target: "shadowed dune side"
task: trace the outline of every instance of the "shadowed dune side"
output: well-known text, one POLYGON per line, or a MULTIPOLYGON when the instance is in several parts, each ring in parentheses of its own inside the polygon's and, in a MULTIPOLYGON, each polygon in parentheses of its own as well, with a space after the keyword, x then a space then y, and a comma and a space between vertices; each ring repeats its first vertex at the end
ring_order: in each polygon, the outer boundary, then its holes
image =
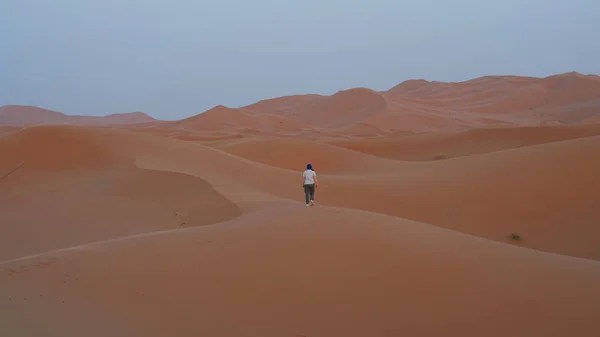
POLYGON ((214 148, 257 162, 294 171, 304 171, 309 160, 313 166, 323 173, 348 173, 367 172, 371 173, 399 171, 401 164, 389 160, 371 156, 323 143, 307 140, 284 138, 271 138, 261 137, 214 145, 214 148))
POLYGON ((65 170, 90 169, 101 169, 125 164, 132 162, 126 155, 122 153, 110 137, 113 133, 100 131, 90 132, 90 128, 82 127, 56 126, 34 126, 24 128, 16 132, 0 136, 0 155, 3 159, 0 164, 0 170, 6 170, 21 162, 26 162, 28 171, 53 172, 65 170))
POLYGON ((600 135, 600 125, 591 125, 587 126, 548 126, 528 127, 479 129, 462 132, 445 132, 406 136, 394 136, 371 139, 345 139, 330 141, 326 143, 356 151, 385 158, 404 160, 434 160, 492 152, 508 149, 571 139, 600 135))
POLYGON ((202 179, 177 173, 146 170, 134 167, 132 153, 126 153, 127 145, 112 137, 115 133, 84 128, 62 127, 34 127, 0 138, 1 176, 19 162, 23 165, 0 181, 0 260, 91 242, 152 231, 204 225, 227 220, 240 215, 241 211, 237 206, 214 190, 211 185, 202 179))
POLYGON ((126 238, 3 264, 0 276, 0 333, 8 335, 35 335, 53 333, 64 337, 120 335, 135 336, 224 336, 242 335, 265 336, 396 336, 404 334, 419 336, 597 336, 600 332, 596 319, 600 312, 600 263, 527 250, 392 217, 352 210, 287 206, 251 213, 219 225, 126 238))

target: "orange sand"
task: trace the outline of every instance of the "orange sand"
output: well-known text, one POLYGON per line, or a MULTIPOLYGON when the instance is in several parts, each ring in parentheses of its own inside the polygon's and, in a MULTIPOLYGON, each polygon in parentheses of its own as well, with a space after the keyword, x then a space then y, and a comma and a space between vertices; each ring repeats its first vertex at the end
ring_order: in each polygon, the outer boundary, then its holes
POLYGON ((384 93, 361 88, 338 92, 334 96, 304 95, 265 100, 237 110, 220 106, 205 113, 175 122, 109 117, 76 118, 38 108, 4 107, 0 112, 0 164, 0 336, 462 336, 600 336, 600 209, 600 132, 597 77, 570 73, 542 79, 505 76, 487 77, 459 83, 407 81, 384 93), (300 173, 309 161, 320 175, 315 207, 304 207, 300 173), (522 235, 522 241, 509 240, 511 231, 522 235))
POLYGON ((591 136, 600 135, 600 124, 585 126, 543 126, 485 129, 476 129, 458 132, 440 132, 415 135, 402 135, 371 139, 346 139, 329 141, 330 144, 360 152, 387 158, 412 161, 417 160, 439 160, 461 156, 465 156, 552 142, 591 136))

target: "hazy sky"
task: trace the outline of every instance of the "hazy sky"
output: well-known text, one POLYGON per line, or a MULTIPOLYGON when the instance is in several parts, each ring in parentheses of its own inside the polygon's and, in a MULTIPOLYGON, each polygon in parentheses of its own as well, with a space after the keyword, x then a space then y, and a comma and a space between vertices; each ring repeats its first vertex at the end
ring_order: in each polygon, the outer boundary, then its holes
POLYGON ((312 93, 329 94, 352 87, 367 87, 377 90, 387 89, 404 80, 414 78, 444 81, 460 81, 485 75, 511 74, 543 77, 569 71, 600 74, 600 0, 362 0, 213 0, 0 0, 0 105, 11 104, 34 105, 67 113, 100 115, 119 112, 142 111, 160 119, 177 119, 201 112, 219 104, 235 107, 252 103, 261 99, 293 94, 312 93))

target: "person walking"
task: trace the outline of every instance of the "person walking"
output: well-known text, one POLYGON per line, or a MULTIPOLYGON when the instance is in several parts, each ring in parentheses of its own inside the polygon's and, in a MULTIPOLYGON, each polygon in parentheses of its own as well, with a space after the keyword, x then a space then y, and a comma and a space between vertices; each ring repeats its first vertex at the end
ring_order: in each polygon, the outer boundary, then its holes
POLYGON ((302 177, 302 181, 305 193, 305 202, 307 207, 314 205, 314 199, 315 189, 318 185, 317 174, 313 169, 311 164, 307 164, 307 169, 303 172, 302 177))

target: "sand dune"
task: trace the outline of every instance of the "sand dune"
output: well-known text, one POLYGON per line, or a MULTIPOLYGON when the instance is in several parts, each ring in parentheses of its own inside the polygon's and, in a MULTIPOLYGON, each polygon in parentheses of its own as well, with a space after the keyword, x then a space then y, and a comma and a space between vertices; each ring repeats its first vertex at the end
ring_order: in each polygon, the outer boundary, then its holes
MULTIPOLYGON (((532 237, 525 244, 529 247, 576 256, 600 259, 596 238, 600 233, 595 225, 600 218, 595 205, 600 196, 595 184, 600 167, 599 158, 594 154, 600 151, 600 136, 539 145, 449 160, 415 163, 405 162, 394 163, 394 172, 362 173, 340 175, 322 174, 320 180, 323 186, 318 193, 320 201, 330 205, 362 209, 420 221, 505 242, 508 234, 514 231, 532 237), (574 234, 565 237, 566 232, 574 234)), ((194 175, 220 184, 241 185, 283 198, 301 200, 302 196, 298 173, 276 167, 285 167, 285 157, 280 164, 272 162, 267 166, 238 157, 226 156, 219 152, 198 147, 185 149, 178 153, 150 156, 138 160, 138 165, 151 169, 174 171, 194 175), (191 157, 204 158, 202 162, 191 157)))
POLYGON ((241 108, 216 107, 198 115, 174 122, 158 121, 140 112, 99 117, 81 116, 69 116, 53 111, 29 106, 7 106, 0 108, 0 124, 18 126, 45 124, 66 124, 100 126, 115 126, 148 127, 144 131, 187 140, 233 137, 259 133, 275 135, 296 134, 309 134, 315 130, 353 136, 379 136, 397 132, 414 132, 463 131, 478 128, 517 126, 535 126, 551 124, 574 124, 589 123, 599 116, 600 98, 600 82, 597 77, 575 73, 567 73, 543 78, 508 76, 488 76, 461 82, 451 83, 421 80, 411 80, 403 82, 387 91, 378 92, 365 88, 343 90, 329 96, 321 95, 296 95, 264 100, 241 108))
POLYGON ((463 82, 453 83, 418 81, 409 81, 400 84, 384 93, 388 99, 404 103, 416 104, 424 108, 432 107, 457 116, 469 116, 473 117, 472 113, 482 114, 497 121, 492 124, 507 123, 524 126, 538 125, 548 123, 576 124, 597 116, 600 96, 600 83, 592 76, 584 76, 575 72, 541 78, 506 76, 488 76, 463 82))
POLYGON ((515 148, 564 140, 600 135, 600 128, 597 124, 588 126, 546 126, 486 129, 479 129, 457 132, 443 132, 406 136, 397 136, 372 139, 341 139, 331 141, 327 143, 356 151, 386 158, 404 160, 438 160, 462 156, 498 151, 511 148, 515 148))
MULTIPOLYGON (((415 163, 384 160, 347 151, 348 163, 335 166, 332 161, 328 170, 321 174, 322 187, 318 193, 319 201, 326 204, 372 211, 424 222, 504 242, 508 233, 515 231, 527 236, 526 246, 556 253, 600 259, 596 238, 598 234, 595 224, 599 220, 595 205, 600 196, 594 182, 600 169, 596 154, 600 149, 600 137, 589 137, 448 160, 415 163), (368 171, 378 163, 379 170, 368 171)), ((139 168, 180 173, 197 177, 214 186, 219 193, 236 203, 236 197, 246 203, 243 210, 265 200, 263 196, 253 201, 252 192, 300 202, 302 195, 298 172, 286 169, 287 159, 284 155, 280 162, 260 163, 200 145, 152 136, 107 130, 89 132, 91 138, 112 135, 114 150, 109 158, 123 156, 139 168)), ((313 148, 313 153, 326 149, 331 157, 344 152, 339 149, 318 145, 313 148)), ((14 174, 4 185, 11 181, 15 184, 24 178, 14 174)), ((328 158, 326 153, 318 156, 328 158)))
POLYGON ((382 93, 363 88, 341 91, 331 96, 301 95, 264 100, 250 106, 235 109, 221 106, 180 121, 147 121, 144 115, 123 115, 110 118, 69 116, 36 108, 1 108, 0 138, 0 336, 401 336, 599 336, 597 318, 600 314, 600 214, 598 210, 600 169, 599 78, 571 73, 544 78, 489 76, 457 83, 410 80, 382 93), (320 174, 315 206, 305 208, 300 173, 309 161, 320 174), (521 234, 522 241, 510 240, 510 232, 521 234))
POLYGON ((75 172, 37 176, 34 184, 0 190, 0 196, 3 228, 0 240, 0 259, 13 258, 74 245, 152 231, 204 225, 236 217, 240 212, 236 206, 216 192, 209 184, 200 179, 180 174, 130 168, 108 170, 75 172))
POLYGON ((22 106, 10 105, 0 107, 0 124, 15 126, 23 126, 41 124, 61 124, 67 116, 65 114, 51 110, 28 106, 22 106))
POLYGON ((319 128, 334 129, 338 132, 347 130, 349 134, 369 136, 391 133, 398 131, 426 132, 439 131, 462 131, 475 128, 485 128, 493 126, 535 126, 549 123, 578 124, 598 116, 600 101, 600 83, 595 76, 585 76, 575 72, 541 78, 509 76, 487 76, 463 82, 451 83, 410 79, 384 92, 376 92, 361 88, 342 91, 330 96, 307 95, 285 97, 259 102, 244 108, 257 112, 290 116, 319 128))
POLYGON ((72 125, 88 125, 92 126, 129 124, 144 123, 155 121, 156 120, 142 112, 137 112, 107 115, 108 116, 90 116, 68 115, 58 112, 46 109, 31 106, 10 105, 0 107, 0 124, 19 127, 35 125, 61 125, 65 124, 72 125))
POLYGON ((496 240, 506 242, 509 232, 516 232, 528 237, 527 247, 558 253, 595 259, 600 259, 600 255, 595 238, 600 234, 596 225, 600 219, 595 204, 600 198, 596 183, 600 161, 595 154, 600 150, 600 137, 591 137, 504 151, 477 156, 466 157, 407 166, 396 175, 383 175, 358 178, 351 180, 333 177, 326 183, 328 187, 320 192, 322 202, 394 215, 496 240))
POLYGON ((202 225, 226 220, 241 214, 237 207, 219 194, 206 182, 201 179, 181 174, 140 169, 133 165, 135 158, 115 144, 103 138, 117 133, 68 127, 32 127, 0 139, 0 157, 12 159, 2 162, 0 176, 12 170, 20 163, 24 164, 0 182, 0 212, 2 225, 0 239, 0 260, 96 241, 152 231, 202 225))
POLYGON ((14 333, 103 336, 108 334, 133 336, 198 335, 222 336, 245 335, 268 336, 397 336, 401 334, 424 336, 533 336, 594 336, 600 332, 596 320, 600 307, 600 263, 558 256, 491 242, 422 224, 370 213, 339 209, 312 209, 308 212, 300 206, 285 206, 256 212, 219 225, 112 241, 44 255, 1 265, 0 288, 2 308, 19 307, 18 311, 3 311, 1 327, 6 334, 14 333), (36 317, 36 324, 27 324, 24 317, 36 317))
POLYGON ((208 132, 247 131, 280 132, 300 132, 311 127, 307 124, 303 123, 294 119, 276 115, 262 114, 256 114, 249 110, 228 108, 223 106, 218 106, 201 114, 200 114, 175 122, 161 125, 159 128, 165 128, 171 130, 176 129, 200 131, 208 132))
POLYGON ((386 92, 397 97, 410 97, 435 100, 439 103, 447 104, 465 108, 469 107, 479 112, 498 113, 505 113, 538 108, 542 106, 559 106, 597 99, 600 93, 600 82, 591 77, 575 73, 566 73, 542 78, 507 76, 488 76, 467 81, 454 83, 418 81, 406 81, 386 92))
MULTIPOLYGON (((318 193, 319 202, 331 205, 372 211, 428 223, 504 242, 508 233, 515 231, 528 237, 525 246, 557 253, 599 259, 600 255, 596 239, 600 233, 595 225, 600 219, 596 204, 600 197, 595 181, 600 171, 600 159, 595 155, 600 149, 600 136, 596 136, 538 145, 448 160, 424 162, 401 162, 374 157, 321 144, 311 147, 314 158, 340 157, 340 165, 331 160, 320 178, 322 186, 318 193)), ((289 169, 300 170, 288 164, 290 156, 279 155, 265 164, 192 143, 140 134, 110 130, 95 130, 85 133, 82 128, 41 127, 36 133, 80 133, 76 141, 65 142, 65 145, 90 143, 90 150, 84 154, 92 154, 93 144, 113 147, 105 152, 99 147, 96 161, 86 161, 80 154, 81 165, 64 160, 59 168, 43 159, 39 163, 33 158, 21 157, 13 163, 22 162, 33 170, 55 171, 60 168, 67 170, 107 170, 134 165, 138 168, 179 173, 200 178, 215 187, 217 192, 236 203, 241 199, 247 205, 239 207, 245 209, 265 198, 253 199, 252 193, 299 201, 303 198, 299 173, 289 169)), ((29 179, 36 181, 25 169, 2 182, 5 192, 22 185, 29 179)), ((38 137, 40 146, 51 142, 46 138, 38 137)), ((304 146, 302 142, 296 142, 297 150, 304 146)), ((11 164, 2 170, 8 171, 15 165, 11 164)), ((70 149, 70 153, 77 154, 76 149, 70 149)))
POLYGON ((278 115, 288 116, 293 115, 298 108, 300 108, 317 100, 323 99, 326 96, 311 94, 306 95, 295 95, 275 98, 262 100, 258 102, 245 107, 244 109, 256 112, 278 115))
POLYGON ((406 94, 414 92, 430 84, 430 82, 426 80, 422 79, 414 79, 412 80, 408 80, 401 83, 395 86, 388 90, 388 92, 396 94, 406 94))
POLYGON ((100 169, 127 163, 127 158, 118 154, 118 148, 114 147, 114 142, 110 140, 103 142, 103 137, 107 137, 110 133, 94 132, 89 132, 89 129, 81 127, 63 127, 31 126, 4 136, 0 138, 0 152, 5 160, 0 164, 4 170, 21 162, 27 162, 27 169, 38 171, 49 172, 76 169, 100 169))
POLYGON ((365 172, 376 173, 397 171, 402 165, 393 161, 386 160, 372 156, 366 156, 360 153, 318 142, 293 138, 286 138, 280 139, 269 137, 260 137, 222 144, 217 144, 214 148, 257 162, 294 171, 305 171, 308 158, 312 165, 319 168, 319 172, 326 173, 350 173, 365 172))
MULTIPOLYGON (((323 96, 304 100, 305 104, 299 106, 296 103, 296 108, 285 111, 285 116, 291 116, 298 120, 316 127, 338 128, 351 125, 362 121, 374 115, 384 112, 387 108, 387 103, 385 98, 376 92, 372 90, 364 88, 357 88, 348 90, 340 91, 331 96, 323 96)), ((266 105, 264 104, 248 108, 261 112, 269 112, 261 109, 266 105)), ((271 114, 276 111, 282 113, 281 110, 270 111, 271 114)))

